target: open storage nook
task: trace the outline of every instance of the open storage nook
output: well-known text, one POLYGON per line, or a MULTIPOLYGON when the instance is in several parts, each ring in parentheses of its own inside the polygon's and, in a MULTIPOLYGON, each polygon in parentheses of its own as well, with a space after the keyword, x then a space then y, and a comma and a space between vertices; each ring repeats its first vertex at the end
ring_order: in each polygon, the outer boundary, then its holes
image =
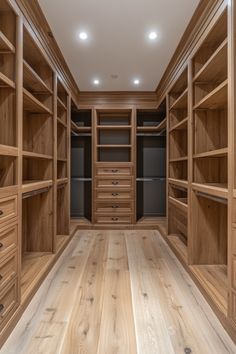
POLYGON ((153 217, 153 223, 158 222, 156 218, 166 216, 166 133, 166 101, 164 100, 157 110, 137 110, 136 119, 136 147, 137 154, 136 159, 136 221, 143 223, 147 217, 148 223, 153 217), (154 194, 156 198, 152 198, 154 194))
POLYGON ((227 240, 228 230, 227 222, 228 214, 228 203, 226 199, 213 197, 200 192, 192 192, 192 203, 193 221, 191 249, 190 264, 192 264, 191 268, 200 282, 202 282, 204 289, 216 304, 221 312, 227 315, 227 304, 228 294, 227 287, 228 249, 228 238, 227 240))
POLYGON ((79 109, 73 104, 71 115, 72 123, 71 130, 72 128, 71 145, 71 216, 74 218, 79 219, 85 223, 92 222, 92 109, 79 109))
POLYGON ((27 193, 23 195, 22 206, 22 259, 21 294, 24 299, 33 287, 32 281, 39 276, 39 271, 42 265, 42 259, 44 259, 44 268, 46 265, 46 261, 50 259, 48 256, 53 253, 53 242, 54 238, 53 231, 53 209, 52 188, 44 188, 46 189, 39 190, 33 193, 27 193))

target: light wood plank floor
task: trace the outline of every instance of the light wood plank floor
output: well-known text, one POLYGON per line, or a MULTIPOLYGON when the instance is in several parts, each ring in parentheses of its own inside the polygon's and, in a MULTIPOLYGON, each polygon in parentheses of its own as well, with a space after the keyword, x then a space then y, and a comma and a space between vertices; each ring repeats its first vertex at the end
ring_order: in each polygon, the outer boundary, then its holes
POLYGON ((39 290, 10 337, 2 349, 0 354, 35 354, 39 353, 62 354, 163 354, 183 353, 213 354, 236 353, 236 348, 216 317, 186 272, 165 243, 157 231, 86 231, 78 232, 39 290))

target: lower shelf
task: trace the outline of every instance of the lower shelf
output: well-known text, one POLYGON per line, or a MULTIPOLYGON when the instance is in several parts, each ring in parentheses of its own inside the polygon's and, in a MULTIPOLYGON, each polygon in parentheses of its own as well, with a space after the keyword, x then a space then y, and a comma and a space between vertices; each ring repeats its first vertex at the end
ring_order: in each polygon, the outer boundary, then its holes
POLYGON ((195 265, 190 267, 192 272, 199 282, 204 290, 222 313, 227 317, 227 301, 228 295, 227 266, 225 265, 195 265))
POLYGON ((45 252, 27 252, 22 255, 21 279, 21 302, 24 302, 25 300, 33 290, 43 276, 55 255, 51 253, 45 252))
POLYGON ((170 242, 172 246, 176 251, 183 261, 187 264, 187 246, 185 242, 177 235, 170 235, 168 236, 167 237, 168 241, 170 242))

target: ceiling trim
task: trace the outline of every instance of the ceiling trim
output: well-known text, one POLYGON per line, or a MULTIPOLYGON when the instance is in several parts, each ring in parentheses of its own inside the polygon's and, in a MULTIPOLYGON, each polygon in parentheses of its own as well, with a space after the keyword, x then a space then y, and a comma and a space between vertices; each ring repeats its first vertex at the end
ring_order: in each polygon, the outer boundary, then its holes
POLYGON ((134 105, 136 106, 141 105, 153 107, 156 107, 157 103, 157 97, 156 92, 144 91, 145 92, 137 91, 139 92, 129 91, 119 91, 121 92, 113 91, 107 91, 103 92, 99 91, 98 92, 90 91, 84 91, 79 93, 79 105, 98 105, 113 104, 122 105, 120 104, 134 105))
POLYGON ((25 19, 29 24, 35 35, 37 39, 54 65, 56 70, 64 83, 74 96, 74 99, 77 99, 79 94, 79 89, 72 74, 56 41, 54 37, 51 29, 39 4, 37 0, 15 0, 20 9, 23 14, 25 19))

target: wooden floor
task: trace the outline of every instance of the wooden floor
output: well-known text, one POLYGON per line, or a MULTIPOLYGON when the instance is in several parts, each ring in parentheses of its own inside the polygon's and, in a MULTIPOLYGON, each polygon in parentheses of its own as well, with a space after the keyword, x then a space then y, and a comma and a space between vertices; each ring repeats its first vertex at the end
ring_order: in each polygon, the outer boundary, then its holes
POLYGON ((61 353, 72 354, 160 354, 188 353, 213 354, 236 353, 236 348, 191 279, 160 236, 157 231, 91 231, 87 230, 78 232, 39 290, 7 342, 1 350, 1 354, 30 354, 34 353, 51 354, 61 353))

